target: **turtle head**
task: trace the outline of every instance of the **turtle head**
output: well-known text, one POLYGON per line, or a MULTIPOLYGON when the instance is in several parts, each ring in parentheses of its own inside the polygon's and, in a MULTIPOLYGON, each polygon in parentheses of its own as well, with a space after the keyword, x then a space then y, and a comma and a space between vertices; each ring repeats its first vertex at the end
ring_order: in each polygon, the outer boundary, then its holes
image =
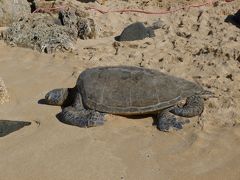
POLYGON ((56 89, 52 90, 45 95, 45 100, 46 104, 53 105, 62 106, 64 104, 68 97, 68 90, 67 88, 64 88, 60 89, 56 89))

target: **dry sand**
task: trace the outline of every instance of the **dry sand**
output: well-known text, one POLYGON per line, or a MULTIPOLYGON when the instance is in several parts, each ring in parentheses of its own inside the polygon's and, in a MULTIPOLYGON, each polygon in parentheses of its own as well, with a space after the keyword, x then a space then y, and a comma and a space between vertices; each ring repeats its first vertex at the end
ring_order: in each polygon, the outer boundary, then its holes
MULTIPOLYGON (((74 179, 92 179, 111 180, 122 179, 137 180, 182 179, 240 179, 240 86, 240 29, 223 21, 227 15, 235 13, 240 7, 240 1, 235 1, 231 3, 188 10, 160 16, 151 16, 135 13, 123 14, 113 13, 104 15, 93 11, 89 12, 99 26, 99 38, 92 40, 79 40, 75 51, 71 53, 57 53, 53 55, 44 54, 28 49, 7 46, 0 40, 0 75, 8 88, 11 101, 0 106, 0 120, 20 120, 29 121, 33 124, 0 139, 0 180, 31 179, 57 180, 74 179), (205 102, 205 109, 200 124, 198 118, 192 118, 191 123, 182 130, 168 133, 160 132, 152 125, 152 117, 144 117, 140 119, 133 119, 111 115, 106 116, 107 121, 104 126, 93 128, 80 128, 63 124, 57 120, 56 115, 61 109, 57 107, 38 104, 38 100, 44 97, 45 93, 54 88, 63 87, 73 87, 80 72, 87 68, 102 65, 131 65, 157 69, 165 72, 197 82, 216 94, 216 98, 211 98, 205 102), (124 27, 132 22, 141 21, 151 24, 160 17, 165 23, 165 27, 156 31, 156 37, 152 39, 146 39, 141 41, 120 43, 117 56, 115 54, 116 50, 113 46, 113 37, 119 34, 124 27)), ((126 2, 114 0, 115 1, 107 1, 103 7, 119 8, 126 7, 134 7, 137 1, 126 2)), ((146 9, 157 8, 155 0, 146 9)), ((167 2, 163 1, 162 6, 167 7, 167 2)), ((75 5, 84 6, 79 1, 75 5)), ((184 3, 192 1, 178 1, 184 3)), ((91 3, 86 6, 97 4, 91 3)))

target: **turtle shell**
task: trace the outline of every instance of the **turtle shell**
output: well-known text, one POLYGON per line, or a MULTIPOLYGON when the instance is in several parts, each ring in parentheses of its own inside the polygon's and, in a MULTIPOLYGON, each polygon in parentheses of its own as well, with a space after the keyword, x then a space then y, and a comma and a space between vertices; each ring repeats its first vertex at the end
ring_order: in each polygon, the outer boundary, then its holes
POLYGON ((176 77, 165 74, 156 70, 127 66, 116 66, 114 67, 99 67, 85 70, 80 75, 77 82, 77 86, 82 96, 83 103, 86 108, 108 113, 128 115, 135 114, 144 114, 156 112, 175 105, 178 101, 190 96, 200 94, 203 92, 203 88, 195 83, 176 77))

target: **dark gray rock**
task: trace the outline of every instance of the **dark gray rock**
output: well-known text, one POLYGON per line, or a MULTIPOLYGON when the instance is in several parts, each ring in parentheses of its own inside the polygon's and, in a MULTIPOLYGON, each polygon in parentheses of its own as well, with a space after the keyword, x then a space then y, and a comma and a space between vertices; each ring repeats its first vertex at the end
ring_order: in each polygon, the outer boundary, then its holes
POLYGON ((14 121, 4 120, 0 120, 0 137, 6 136, 7 135, 24 127, 27 126, 31 125, 31 122, 19 121, 14 121))
POLYGON ((225 22, 231 23, 232 24, 239 28, 240 28, 240 10, 239 10, 233 15, 228 15, 225 20, 225 22))
POLYGON ((139 22, 136 22, 126 27, 123 31, 120 36, 115 37, 115 40, 120 41, 129 41, 140 40, 144 39, 148 37, 154 37, 155 35, 154 31, 152 27, 145 27, 143 23, 139 22))

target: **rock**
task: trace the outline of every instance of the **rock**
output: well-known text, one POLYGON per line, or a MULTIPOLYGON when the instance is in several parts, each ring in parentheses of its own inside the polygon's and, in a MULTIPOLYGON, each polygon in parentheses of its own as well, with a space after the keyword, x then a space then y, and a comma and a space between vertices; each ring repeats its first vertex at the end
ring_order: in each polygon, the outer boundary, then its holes
POLYGON ((4 120, 0 120, 0 137, 6 136, 7 135, 24 127, 24 126, 28 126, 32 123, 31 122, 19 121, 14 121, 4 120))
POLYGON ((72 29, 75 29, 78 33, 78 37, 81 39, 91 39, 96 38, 96 27, 93 19, 89 18, 87 18, 88 14, 84 13, 84 11, 77 10, 73 10, 69 9, 70 10, 60 11, 59 14, 59 18, 61 22, 62 25, 67 26, 72 29))
POLYGON ((144 39, 148 37, 153 37, 155 36, 154 31, 152 27, 145 27, 143 23, 141 22, 137 22, 132 24, 131 24, 125 28, 124 29, 120 35, 116 37, 115 38, 116 41, 131 41, 140 40, 144 39))
POLYGON ((27 0, 0 0, 0 26, 9 26, 12 22, 16 20, 22 16, 30 13, 31 11, 30 5, 27 0))
POLYGON ((9 96, 5 85, 1 77, 0 78, 0 104, 2 104, 9 101, 9 96))
POLYGON ((96 32, 95 25, 93 19, 85 18, 86 14, 76 10, 69 9, 65 11, 63 10, 59 12, 59 17, 50 15, 46 13, 33 13, 29 15, 24 16, 20 18, 16 21, 4 32, 0 34, 0 38, 4 40, 8 45, 15 46, 24 47, 39 50, 37 51, 48 53, 53 53, 57 51, 70 51, 75 50, 75 44, 78 37, 82 39, 90 39, 96 37, 96 32))
POLYGON ((4 41, 8 44, 12 46, 16 46, 25 47, 38 50, 38 51, 48 53, 52 53, 58 50, 63 51, 69 51, 74 49, 74 45, 77 39, 77 31, 68 27, 60 25, 56 19, 48 14, 35 13, 37 14, 31 14, 31 16, 22 17, 22 18, 15 22, 4 32, 3 37, 4 41))
POLYGON ((225 22, 231 23, 232 24, 239 28, 240 28, 240 10, 239 10, 233 15, 228 15, 225 20, 225 22))

